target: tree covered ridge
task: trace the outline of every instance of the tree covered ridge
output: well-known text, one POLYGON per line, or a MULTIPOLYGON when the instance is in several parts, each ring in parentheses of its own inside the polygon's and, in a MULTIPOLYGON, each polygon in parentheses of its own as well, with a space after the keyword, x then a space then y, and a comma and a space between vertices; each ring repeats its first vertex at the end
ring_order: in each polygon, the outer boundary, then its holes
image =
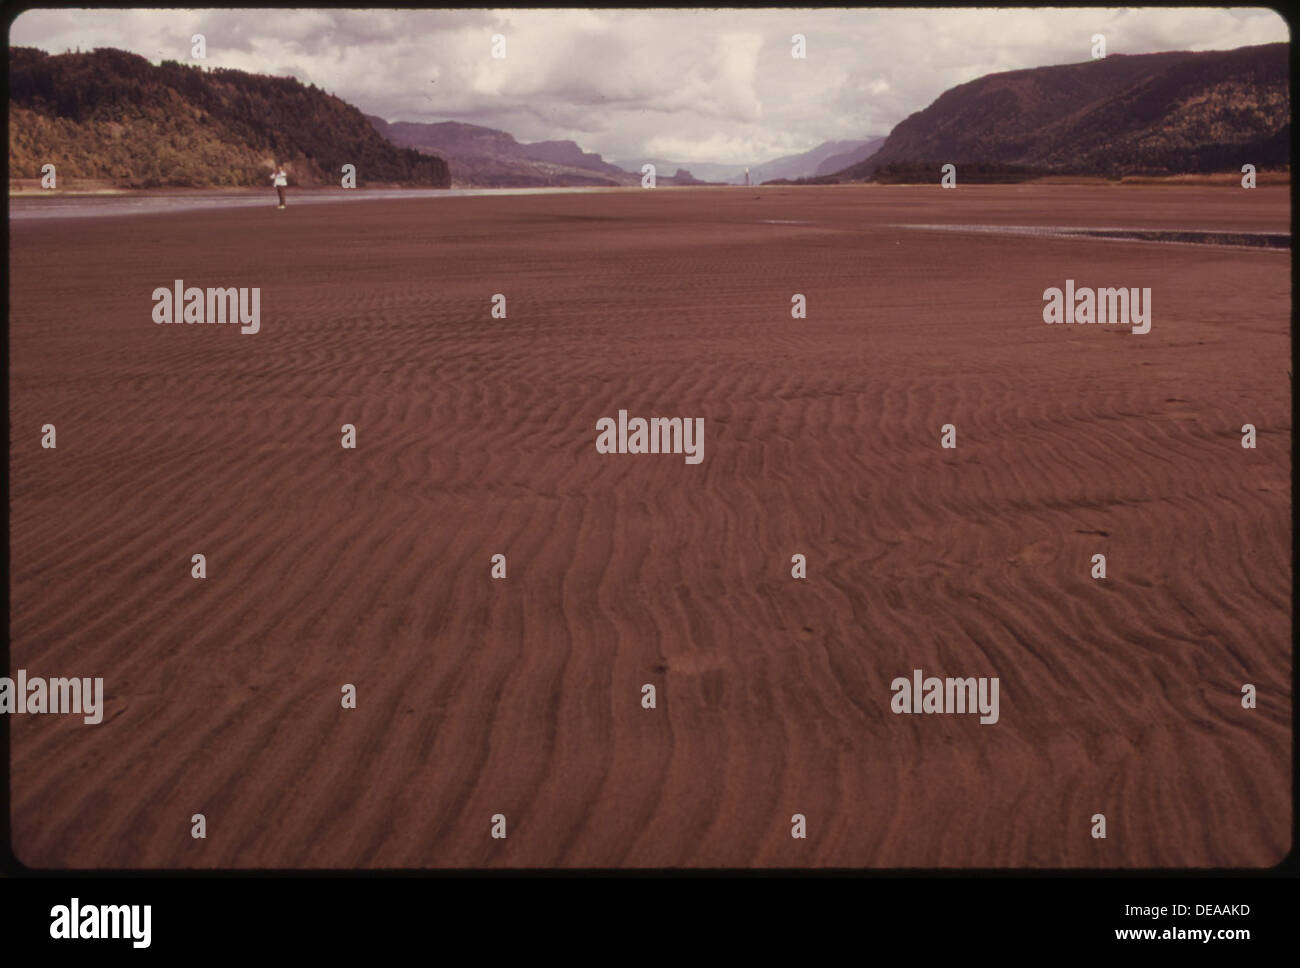
POLYGON ((1254 163, 1260 170, 1290 167, 1290 45, 1281 43, 1218 51, 1115 55, 1092 61, 990 74, 947 90, 929 106, 897 124, 878 153, 836 174, 843 180, 870 177, 882 169, 938 159, 963 167, 974 164, 1024 166, 1052 173, 1118 176, 1239 171, 1242 163, 1254 163))
POLYGON ((357 185, 383 183, 448 188, 451 179, 444 159, 393 145, 372 128, 361 111, 333 95, 289 77, 274 77, 221 68, 209 70, 168 60, 156 66, 141 56, 115 49, 53 55, 31 48, 9 48, 10 178, 38 178, 43 164, 54 163, 60 178, 108 179, 126 187, 268 186, 271 165, 277 160, 288 167, 293 185, 339 185, 344 164, 356 165, 357 185))

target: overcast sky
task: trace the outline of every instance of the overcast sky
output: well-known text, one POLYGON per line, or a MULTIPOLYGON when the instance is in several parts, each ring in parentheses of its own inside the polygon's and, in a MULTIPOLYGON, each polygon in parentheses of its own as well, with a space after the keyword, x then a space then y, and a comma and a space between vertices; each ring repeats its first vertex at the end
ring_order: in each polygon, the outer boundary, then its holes
POLYGON ((825 141, 882 135, 950 87, 992 72, 1089 60, 1094 33, 1105 34, 1108 54, 1220 49, 1290 40, 1286 22, 1271 10, 1194 8, 995 10, 907 9, 563 10, 57 10, 23 12, 12 24, 9 43, 58 52, 116 46, 144 56, 297 77, 389 121, 464 121, 506 130, 522 141, 569 139, 614 161, 633 163, 642 158, 747 164, 809 149, 825 141), (192 61, 190 37, 197 32, 206 36, 207 61, 192 61), (791 35, 806 35, 806 60, 791 57, 791 35), (491 57, 492 35, 505 36, 505 58, 491 57))

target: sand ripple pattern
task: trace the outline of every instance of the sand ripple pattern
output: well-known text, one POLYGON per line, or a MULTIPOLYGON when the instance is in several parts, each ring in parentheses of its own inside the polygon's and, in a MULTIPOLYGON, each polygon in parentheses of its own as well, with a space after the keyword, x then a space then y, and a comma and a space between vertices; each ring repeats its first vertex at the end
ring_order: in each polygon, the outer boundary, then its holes
POLYGON ((426 200, 11 225, 11 664, 32 674, 104 676, 108 711, 100 727, 69 717, 10 716, 14 849, 32 867, 1196 867, 1273 865, 1291 848, 1291 553, 1290 256, 1101 241, 920 233, 890 226, 907 222, 1177 226, 1196 210, 1207 227, 1283 232, 1290 221, 1285 190, 1016 187, 943 193, 935 189, 725 190, 426 200), (1042 289, 1065 281, 1153 288, 1152 333, 1043 326, 1042 289), (262 287, 262 332, 152 324, 150 292, 178 277, 188 284, 262 287), (1001 721, 891 714, 889 682, 919 667, 928 674, 1001 677, 1001 721), (595 420, 618 412, 705 417, 705 462, 596 454, 595 420), (508 555, 508 580, 488 580, 492 554, 508 555), (39 426, 57 424, 58 451, 40 449, 39 426), (359 708, 339 709, 341 684, 357 684, 359 708), (793 553, 808 555, 809 580, 789 578, 793 553), (1088 577, 1093 553, 1107 555, 1109 580, 1088 577), (339 447, 341 423, 357 425, 358 450, 339 447), (1089 837, 1091 814, 1107 814, 1108 840, 1089 837), (194 552, 208 556, 208 580, 188 577, 194 552), (794 292, 807 294, 809 319, 789 318, 794 292), (791 814, 808 816, 808 840, 790 838, 791 814), (1239 427, 1256 424, 1260 448, 1242 450, 1239 427), (1241 709, 1240 687, 1257 685, 1259 709, 1241 709), (956 451, 938 447, 944 423, 958 427, 956 451), (494 813, 508 816, 508 839, 488 836, 494 813), (195 812, 208 816, 208 840, 188 834, 195 812), (645 682, 659 688, 659 709, 640 708, 645 682), (496 292, 508 296, 508 319, 489 318, 496 292))

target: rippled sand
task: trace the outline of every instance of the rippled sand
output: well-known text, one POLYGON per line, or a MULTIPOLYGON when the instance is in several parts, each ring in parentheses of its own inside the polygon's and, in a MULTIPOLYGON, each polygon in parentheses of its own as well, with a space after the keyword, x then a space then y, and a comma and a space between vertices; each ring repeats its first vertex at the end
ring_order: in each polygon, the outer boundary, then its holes
POLYGON ((1274 865, 1291 846, 1291 517, 1290 254, 1097 240, 918 232, 897 223, 1115 226, 1287 232, 1288 189, 1024 186, 929 188, 722 189, 398 201, 11 224, 12 670, 105 678, 107 712, 99 727, 68 717, 11 717, 13 845, 33 867, 966 867, 1274 865), (1152 287, 1151 333, 1042 324, 1042 290, 1071 278, 1083 285, 1152 287), (188 285, 262 287, 262 332, 152 324, 150 292, 179 278, 188 285), (596 453, 595 421, 618 412, 705 418, 706 460, 596 453), (1000 676, 1001 719, 890 713, 890 682, 918 668, 933 676, 1000 676), (58 450, 40 449, 42 424, 57 424, 58 450), (340 709, 341 684, 357 685, 358 709, 340 709), (208 579, 190 579, 193 553, 207 554, 208 579), (339 447, 341 424, 356 424, 358 449, 339 447), (808 580, 790 578, 792 554, 807 555, 808 580), (207 815, 208 839, 190 839, 192 814, 207 815), (508 555, 508 579, 489 579, 495 553, 508 555), (1107 555, 1108 579, 1088 577, 1093 554, 1107 555), (1242 684, 1258 687, 1258 709, 1241 709, 1242 684), (1240 447, 1242 424, 1258 427, 1258 449, 1240 447), (490 317, 492 294, 508 296, 508 318, 490 317), (791 319, 792 294, 807 296, 808 319, 791 319), (641 708, 642 684, 658 687, 658 709, 641 708), (1107 815, 1108 839, 1089 837, 1095 813, 1107 815), (808 839, 789 836, 794 813, 806 815, 808 839), (957 426, 957 450, 938 446, 946 423, 957 426), (496 813, 508 818, 507 839, 489 836, 496 813))

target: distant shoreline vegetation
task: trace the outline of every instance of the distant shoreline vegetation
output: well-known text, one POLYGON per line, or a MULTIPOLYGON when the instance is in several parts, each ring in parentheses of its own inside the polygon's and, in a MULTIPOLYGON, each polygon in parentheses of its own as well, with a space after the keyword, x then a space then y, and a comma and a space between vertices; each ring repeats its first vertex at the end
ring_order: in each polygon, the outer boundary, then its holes
MULTIPOLYGON (((984 163, 959 163, 955 163, 957 184, 1006 184, 1019 183, 1043 177, 1054 173, 1038 167, 1010 164, 984 163)), ((875 171, 870 180, 881 184, 939 183, 944 162, 899 161, 886 164, 875 171)))
POLYGON ((801 185, 835 185, 840 184, 844 181, 835 175, 824 175, 822 176, 811 176, 792 179, 786 178, 773 179, 764 181, 760 184, 764 186, 801 185))
MULTIPOLYGON (((1043 180, 1070 182, 1091 182, 1102 181, 1127 184, 1169 185, 1217 183, 1221 181, 1235 183, 1240 181, 1241 173, 1232 169, 1197 172, 1161 172, 1146 174, 1133 174, 1114 172, 1063 172, 1023 165, 976 163, 955 163, 957 184, 1015 184, 1043 180)), ((804 186, 861 184, 868 183, 896 185, 940 184, 942 164, 938 162, 891 162, 881 167, 869 178, 854 178, 832 175, 791 179, 775 179, 762 182, 762 186, 804 186)), ((1286 164, 1274 170, 1265 169, 1258 172, 1260 185, 1289 184, 1290 168, 1286 164)))
MULTIPOLYGON (((833 175, 764 181, 762 185, 826 185, 849 184, 863 180, 883 184, 939 184, 943 163, 927 161, 898 161, 881 166, 867 179, 856 179, 833 175)), ((965 163, 956 165, 958 184, 1005 184, 1025 182, 1057 173, 1029 166, 1006 164, 965 163)))
POLYGON ((344 164, 355 165, 358 185, 404 185, 437 188, 450 187, 449 168, 443 159, 392 145, 376 132, 359 110, 331 94, 290 77, 271 77, 227 69, 207 69, 166 60, 156 67, 142 56, 111 48, 85 53, 48 54, 34 48, 9 48, 9 178, 39 178, 44 164, 55 164, 59 181, 101 180, 124 188, 264 187, 274 162, 284 163, 292 186, 340 185, 344 164))

